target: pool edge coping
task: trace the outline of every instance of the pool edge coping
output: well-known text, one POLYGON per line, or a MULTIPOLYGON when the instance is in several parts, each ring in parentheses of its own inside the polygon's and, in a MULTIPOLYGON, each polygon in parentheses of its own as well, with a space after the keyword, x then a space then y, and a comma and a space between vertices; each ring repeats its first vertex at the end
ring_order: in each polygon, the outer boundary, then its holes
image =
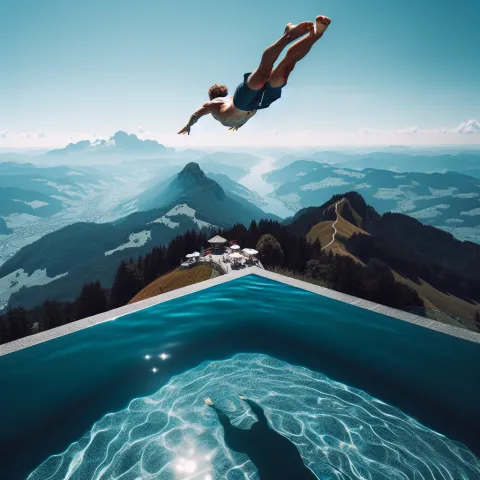
POLYGON ((0 356, 4 355, 66 335, 104 322, 114 320, 122 316, 154 306, 162 303, 171 300, 240 278, 250 275, 257 275, 317 294, 400 320, 475 343, 480 343, 480 333, 475 332, 457 327, 399 310, 323 287, 272 272, 256 267, 251 267, 245 270, 237 271, 162 294, 111 310, 42 332, 35 334, 4 344, 0 346, 0 356))

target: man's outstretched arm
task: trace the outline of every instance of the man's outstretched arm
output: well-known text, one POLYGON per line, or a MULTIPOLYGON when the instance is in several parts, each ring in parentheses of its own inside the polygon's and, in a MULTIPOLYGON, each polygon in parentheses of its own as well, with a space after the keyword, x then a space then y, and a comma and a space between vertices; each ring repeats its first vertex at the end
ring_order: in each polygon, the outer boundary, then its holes
POLYGON ((189 136, 191 127, 203 116, 210 114, 213 110, 213 104, 210 102, 208 102, 205 104, 190 117, 189 121, 185 127, 178 132, 178 134, 183 134, 187 133, 189 136))

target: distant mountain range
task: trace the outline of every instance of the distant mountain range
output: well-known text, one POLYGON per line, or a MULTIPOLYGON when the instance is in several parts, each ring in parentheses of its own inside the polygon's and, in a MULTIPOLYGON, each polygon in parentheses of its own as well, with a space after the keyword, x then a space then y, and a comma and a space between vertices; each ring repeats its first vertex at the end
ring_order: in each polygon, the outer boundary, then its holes
POLYGON ((372 152, 359 153, 336 151, 320 151, 302 156, 288 154, 277 160, 276 165, 279 169, 298 160, 312 161, 361 170, 371 168, 400 172, 443 173, 449 171, 463 173, 478 177, 478 172, 480 168, 480 150, 456 151, 445 153, 445 149, 440 150, 433 148, 421 150, 398 146, 372 152))
POLYGON ((51 153, 34 152, 29 155, 0 154, 0 265, 15 255, 20 249, 45 235, 74 223, 85 222, 106 223, 124 217, 132 213, 165 206, 163 202, 152 205, 146 205, 156 197, 192 157, 198 157, 202 169, 211 176, 222 175, 219 180, 228 196, 237 199, 247 210, 264 204, 257 195, 234 182, 229 185, 225 174, 234 179, 239 179, 247 175, 249 166, 261 160, 250 154, 217 152, 213 154, 189 149, 172 153, 171 149, 165 149, 153 141, 144 141, 123 132, 117 132, 109 141, 81 142, 51 153), (245 203, 245 199, 252 201, 252 205, 245 203))
POLYGON ((226 164, 240 168, 243 168, 247 173, 251 168, 259 163, 259 159, 257 156, 247 153, 221 152, 216 152, 205 155, 201 157, 200 162, 211 163, 216 164, 214 163, 226 164))
POLYGON ((22 164, 11 162, 0 163, 0 216, 5 217, 12 214, 29 214, 39 217, 47 217, 59 212, 73 200, 88 196, 92 190, 105 188, 110 182, 109 177, 94 168, 72 168, 60 166, 56 167, 39 167, 29 163, 22 164))
POLYGON ((234 193, 227 194, 215 180, 208 178, 196 163, 189 163, 176 175, 148 195, 140 197, 145 202, 145 211, 140 211, 112 223, 99 224, 91 223, 76 223, 44 236, 37 241, 23 248, 13 257, 0 267, 0 301, 31 308, 47 299, 73 300, 85 281, 93 281, 98 277, 107 288, 111 285, 116 268, 120 260, 144 254, 157 245, 166 245, 176 236, 192 229, 230 227, 237 223, 249 225, 251 221, 275 217, 264 212, 246 199, 234 193))
MULTIPOLYGON (((0 215, 4 216, 8 216, 12 214, 30 214, 39 217, 46 217, 62 211, 62 202, 57 198, 53 198, 36 191, 22 189, 11 187, 0 187, 0 215)), ((2 218, 4 222, 6 221, 2 218)))
POLYGON ((126 215, 134 210, 134 205, 126 205, 122 211, 112 212, 113 208, 137 188, 125 174, 111 172, 91 167, 79 166, 71 167, 59 166, 53 167, 39 166, 28 163, 0 162, 0 265, 17 253, 21 248, 37 240, 43 236, 70 224, 83 221, 105 222, 126 215))
POLYGON ((435 226, 451 232, 458 238, 480 242, 480 182, 477 178, 454 172, 428 174, 424 173, 398 173, 387 170, 379 170, 368 168, 361 171, 313 161, 296 161, 283 168, 265 174, 263 179, 276 187, 273 196, 286 204, 294 211, 305 207, 321 205, 335 194, 355 190, 362 194, 366 201, 381 213, 392 211, 406 214, 426 224, 435 226))
POLYGON ((478 179, 480 179, 480 168, 475 168, 477 169, 471 169, 464 172, 464 173, 474 177, 478 179))
POLYGON ((65 148, 48 151, 47 155, 54 156, 68 155, 77 154, 86 155, 90 154, 95 155, 109 155, 113 154, 118 155, 128 155, 132 153, 147 155, 155 155, 169 153, 173 153, 175 149, 166 147, 154 140, 141 140, 134 134, 128 134, 122 131, 118 131, 112 136, 108 140, 98 139, 92 142, 88 140, 83 140, 76 143, 70 143, 65 148))
MULTIPOLYGON (((480 246, 474 243, 458 241, 447 232, 425 225, 410 217, 402 214, 388 213, 380 215, 356 192, 346 192, 345 194, 335 195, 320 207, 311 207, 301 210, 293 217, 284 222, 293 234, 306 237, 311 243, 318 239, 324 247, 326 252, 351 257, 357 262, 381 271, 387 269, 392 278, 416 290, 424 302, 426 308, 446 312, 468 320, 462 326, 480 331, 480 324, 477 329, 472 323, 476 312, 480 307, 480 246), (334 223, 337 232, 334 237, 334 223)), ((462 321, 437 312, 438 318, 449 323, 458 324, 462 321)))
POLYGON ((200 165, 202 170, 208 174, 220 174, 227 175, 233 180, 237 181, 246 176, 251 168, 261 162, 260 158, 250 154, 244 153, 220 152, 214 152, 216 153, 204 154, 194 160, 200 165))

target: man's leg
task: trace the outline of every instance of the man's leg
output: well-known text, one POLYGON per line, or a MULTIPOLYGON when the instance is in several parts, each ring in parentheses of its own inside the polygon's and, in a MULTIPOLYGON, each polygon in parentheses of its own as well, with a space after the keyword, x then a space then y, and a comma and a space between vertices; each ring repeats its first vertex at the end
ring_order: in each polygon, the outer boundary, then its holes
POLYGON ((239 395, 239 398, 243 401, 248 404, 250 408, 257 418, 259 424, 263 426, 264 427, 268 427, 268 422, 263 410, 262 407, 253 401, 243 396, 244 395, 239 395))
POLYGON ((330 23, 330 19, 328 17, 320 16, 316 18, 315 29, 307 36, 299 40, 289 48, 286 55, 273 71, 269 79, 269 84, 274 88, 280 87, 286 84, 289 76, 298 61, 299 61, 305 57, 312 47, 321 37, 330 23))
POLYGON ((224 430, 224 436, 225 442, 229 448, 241 453, 247 453, 249 442, 249 431, 233 426, 228 416, 214 404, 210 397, 204 398, 204 403, 210 407, 215 411, 224 430))
POLYGON ((252 90, 260 90, 268 81, 272 73, 273 67, 276 61, 285 47, 294 40, 307 33, 311 30, 313 25, 312 22, 303 22, 297 25, 288 24, 282 37, 264 51, 259 67, 250 75, 247 81, 248 87, 252 90))

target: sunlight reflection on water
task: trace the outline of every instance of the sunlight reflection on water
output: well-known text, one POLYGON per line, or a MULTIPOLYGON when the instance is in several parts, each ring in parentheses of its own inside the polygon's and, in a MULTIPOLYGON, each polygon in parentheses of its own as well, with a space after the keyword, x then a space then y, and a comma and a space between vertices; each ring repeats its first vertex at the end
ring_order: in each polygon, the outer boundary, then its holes
POLYGON ((296 445, 305 463, 319 478, 356 479, 388 478, 393 479, 479 479, 479 461, 467 448, 422 425, 399 410, 358 390, 334 381, 319 373, 260 354, 239 354, 230 359, 206 363, 175 377, 155 394, 148 397, 134 399, 125 410, 107 415, 97 422, 87 434, 61 454, 50 457, 27 478, 32 480, 121 478, 125 480, 143 479, 212 480, 216 478, 256 478, 255 467, 246 456, 227 449, 223 437, 223 431, 216 416, 202 401, 207 396, 211 396, 219 407, 226 412, 236 426, 247 429, 257 420, 238 396, 239 392, 261 404, 272 427, 296 445))

